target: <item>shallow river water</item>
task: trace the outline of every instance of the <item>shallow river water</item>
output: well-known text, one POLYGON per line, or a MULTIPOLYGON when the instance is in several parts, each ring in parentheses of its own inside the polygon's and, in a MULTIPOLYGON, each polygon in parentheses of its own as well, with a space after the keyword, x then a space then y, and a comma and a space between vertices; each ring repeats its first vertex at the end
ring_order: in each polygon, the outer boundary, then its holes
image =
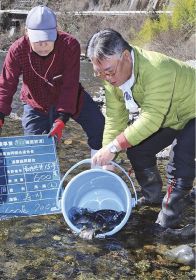
MULTIPOLYGON (((84 240, 74 234, 66 224, 61 214, 33 217, 17 218, 10 220, 0 222, 0 279, 5 280, 22 280, 31 279, 46 280, 83 279, 87 280, 96 279, 101 280, 136 279, 167 279, 195 279, 196 273, 193 265, 182 263, 168 259, 167 252, 183 244, 187 244, 194 249, 194 237, 180 237, 170 235, 166 235, 152 231, 152 227, 157 217, 160 207, 146 207, 134 208, 127 223, 120 232, 109 238, 103 239, 84 240)), ((86 139, 80 127, 71 120, 67 126, 66 138, 62 142, 57 150, 59 158, 61 173, 63 174, 74 164, 78 161, 89 157, 89 150, 85 141, 86 139)), ((95 96, 100 86, 98 80, 93 80, 92 71, 88 62, 81 62, 81 79, 86 88, 95 96)), ((7 117, 3 131, 2 136, 22 135, 21 125, 19 120, 14 120, 7 117)), ((188 223, 194 224, 194 208, 191 204, 185 214, 182 226, 188 223)), ((158 160, 158 165, 165 184, 165 167, 167 159, 158 160)), ((21 106, 15 97, 13 112, 21 114, 21 106)), ((122 155, 121 164, 127 171, 130 167, 126 159, 122 155)), ((140 196, 140 190, 133 176, 139 196, 140 196)), ((165 187, 162 193, 165 194, 165 187)))

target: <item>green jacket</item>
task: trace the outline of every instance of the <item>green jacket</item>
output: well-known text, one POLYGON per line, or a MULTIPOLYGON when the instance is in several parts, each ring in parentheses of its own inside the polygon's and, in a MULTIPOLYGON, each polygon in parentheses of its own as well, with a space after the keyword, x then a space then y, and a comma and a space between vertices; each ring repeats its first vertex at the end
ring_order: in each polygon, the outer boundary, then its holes
POLYGON ((141 109, 140 116, 133 124, 128 126, 129 113, 125 106, 125 104, 122 91, 117 87, 105 82, 106 98, 106 121, 103 140, 103 145, 106 145, 122 132, 124 132, 126 138, 133 146, 138 144, 150 136, 161 128, 169 127, 178 130, 182 129, 190 119, 195 118, 195 70, 191 67, 184 63, 156 52, 146 51, 137 47, 133 47, 135 59, 134 68, 135 82, 132 88, 133 97, 135 101, 141 109))

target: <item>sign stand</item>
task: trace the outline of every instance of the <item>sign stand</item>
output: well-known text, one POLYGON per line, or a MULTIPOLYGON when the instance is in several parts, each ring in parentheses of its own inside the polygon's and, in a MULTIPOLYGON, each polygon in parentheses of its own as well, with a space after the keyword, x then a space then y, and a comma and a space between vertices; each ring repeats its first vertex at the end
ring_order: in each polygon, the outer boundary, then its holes
POLYGON ((31 135, 29 136, 5 137, 0 137, 0 220, 3 220, 21 216, 33 216, 58 213, 62 212, 56 207, 56 196, 60 181, 60 177, 59 164, 56 152, 56 145, 53 137, 49 137, 46 135, 31 135))

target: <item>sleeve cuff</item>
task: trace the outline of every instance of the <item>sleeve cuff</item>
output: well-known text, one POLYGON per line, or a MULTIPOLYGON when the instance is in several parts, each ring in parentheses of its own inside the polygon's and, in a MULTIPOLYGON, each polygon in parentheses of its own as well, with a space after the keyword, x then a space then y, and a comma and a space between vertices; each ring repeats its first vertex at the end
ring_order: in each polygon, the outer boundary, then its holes
POLYGON ((117 136, 116 139, 118 142, 122 150, 126 150, 126 149, 131 147, 132 146, 127 140, 123 132, 117 136))
POLYGON ((65 125, 66 123, 69 119, 71 115, 70 113, 58 112, 58 119, 59 119, 64 122, 65 125))

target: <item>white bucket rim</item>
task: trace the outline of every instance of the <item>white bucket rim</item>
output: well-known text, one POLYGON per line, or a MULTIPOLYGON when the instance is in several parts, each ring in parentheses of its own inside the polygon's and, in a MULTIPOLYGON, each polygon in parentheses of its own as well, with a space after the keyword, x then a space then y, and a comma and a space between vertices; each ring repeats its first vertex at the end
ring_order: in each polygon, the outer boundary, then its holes
POLYGON ((135 203, 133 203, 132 196, 131 192, 126 184, 123 179, 116 174, 110 171, 102 169, 89 169, 91 170, 86 170, 81 172, 75 176, 70 180, 66 186, 66 192, 64 189, 60 205, 65 220, 69 227, 77 234, 78 234, 82 231, 74 225, 73 225, 69 218, 67 214, 67 211, 65 211, 65 204, 66 196, 68 191, 71 187, 74 182, 82 175, 84 175, 90 173, 97 173, 97 172, 111 175, 117 179, 120 183, 126 195, 127 199, 127 206, 126 213, 124 217, 121 222, 110 231, 96 235, 96 238, 104 238, 104 237, 112 235, 118 232, 125 225, 129 218, 131 214, 132 209, 135 205, 135 203))

